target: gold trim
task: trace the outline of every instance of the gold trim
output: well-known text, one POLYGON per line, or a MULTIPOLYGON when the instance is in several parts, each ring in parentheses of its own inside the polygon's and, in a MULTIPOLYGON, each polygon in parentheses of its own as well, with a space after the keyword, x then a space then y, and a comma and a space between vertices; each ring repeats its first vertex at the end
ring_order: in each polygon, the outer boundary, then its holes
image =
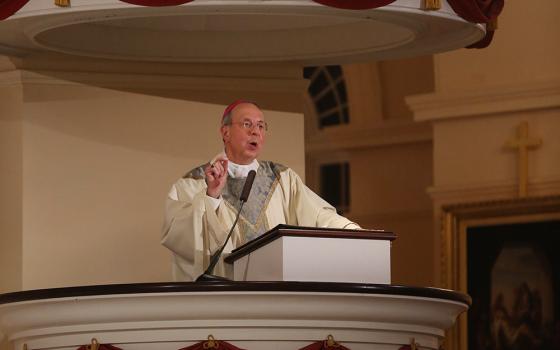
MULTIPOLYGON (((446 205, 441 208, 441 254, 440 258, 441 276, 441 283, 444 288, 456 290, 466 293, 468 288, 467 283, 467 259, 466 238, 467 228, 477 226, 545 221, 552 218, 560 220, 560 196, 548 196, 544 197, 530 197, 507 200, 500 200, 452 205, 446 205)), ((451 350, 468 350, 468 344, 467 313, 460 315, 457 324, 446 333, 445 348, 451 350)))
POLYGON ((330 333, 327 337, 326 342, 328 348, 335 348, 340 347, 340 345, 334 338, 330 333))
POLYGON ((498 18, 493 18, 495 19, 491 19, 486 25, 486 29, 489 31, 494 31, 498 29, 498 18))
POLYGON ((441 9, 441 0, 423 0, 422 10, 432 11, 436 11, 441 9))
MULTIPOLYGON (((239 218, 239 224, 246 225, 251 229, 256 232, 257 229, 263 224, 268 224, 268 222, 262 222, 267 221, 266 214, 266 210, 272 197, 275 190, 279 183, 279 179, 277 176, 271 185, 269 193, 265 201, 257 219, 254 225, 241 214, 239 218)), ((224 200, 223 202, 235 213, 237 212, 238 208, 234 207, 230 202, 224 200)), ((246 238, 245 236, 246 232, 243 232, 243 237, 241 237, 241 232, 238 231, 240 239, 242 240, 242 243, 246 243, 246 238)))
POLYGON ((92 338, 91 343, 92 344, 87 347, 88 349, 89 350, 99 350, 100 345, 97 339, 96 338, 92 338))
POLYGON ((207 340, 203 345, 203 349, 219 349, 219 342, 215 340, 215 339, 212 334, 208 335, 207 340))
POLYGON ((249 225, 254 226, 254 230, 261 226, 262 222, 266 219, 266 210, 268 206, 276 188, 277 187, 279 182, 279 178, 275 178, 274 182, 271 184, 269 193, 264 203, 258 218, 257 219, 255 225, 253 225, 242 215, 241 214, 240 218, 249 225))
POLYGON ((54 3, 56 6, 63 7, 70 7, 71 5, 71 0, 55 0, 54 3))
POLYGON ((334 338, 330 333, 327 337, 326 342, 327 340, 327 346, 329 347, 333 347, 338 345, 334 339, 334 338))

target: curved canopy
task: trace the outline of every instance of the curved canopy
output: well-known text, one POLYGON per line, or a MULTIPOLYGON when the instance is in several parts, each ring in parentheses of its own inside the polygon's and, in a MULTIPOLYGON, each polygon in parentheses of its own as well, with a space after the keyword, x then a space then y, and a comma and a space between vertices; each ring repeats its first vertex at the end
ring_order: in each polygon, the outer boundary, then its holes
POLYGON ((434 0, 440 7, 428 8, 418 2, 403 0, 273 0, 261 1, 239 0, 228 2, 213 0, 90 0, 85 4, 79 1, 67 7, 57 6, 54 1, 0 0, 0 18, 8 18, 0 22, 0 54, 26 53, 32 51, 52 51, 84 56, 131 60, 187 62, 295 62, 303 65, 344 63, 377 59, 385 59, 424 55, 466 47, 485 47, 491 40, 493 32, 481 23, 494 23, 503 6, 503 0, 434 0))

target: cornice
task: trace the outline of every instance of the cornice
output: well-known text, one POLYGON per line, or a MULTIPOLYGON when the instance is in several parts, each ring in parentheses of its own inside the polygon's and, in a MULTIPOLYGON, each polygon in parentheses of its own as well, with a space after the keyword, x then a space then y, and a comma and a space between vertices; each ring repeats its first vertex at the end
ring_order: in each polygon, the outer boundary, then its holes
POLYGON ((5 84, 12 85, 16 83, 26 85, 75 86, 95 86, 111 88, 123 88, 138 89, 142 88, 168 90, 178 90, 243 91, 248 91, 293 92, 299 90, 303 93, 307 87, 308 82, 303 79, 269 78, 207 77, 198 77, 179 75, 133 74, 63 71, 40 71, 19 70, 0 73, 0 86, 5 84))
POLYGON ((22 84, 22 82, 21 71, 16 70, 12 70, 10 71, 6 71, 0 72, 0 87, 13 86, 17 86, 22 84))
MULTIPOLYGON (((435 202, 442 203, 458 203, 497 199, 507 199, 518 198, 518 185, 513 181, 499 181, 495 182, 478 183, 466 185, 456 185, 436 186, 429 188, 427 192, 435 202)), ((560 178, 550 178, 546 179, 534 180, 529 184, 528 191, 529 196, 543 196, 556 195, 560 194, 560 178)))
POLYGON ((420 121, 436 120, 458 118, 522 111, 553 108, 560 108, 560 81, 550 81, 528 84, 520 87, 514 86, 496 87, 476 90, 439 92, 430 94, 407 96, 406 102, 414 114, 415 120, 420 121))
POLYGON ((432 132, 431 125, 426 123, 417 123, 411 122, 397 125, 386 125, 365 130, 361 129, 345 129, 337 133, 322 133, 320 132, 306 140, 306 154, 311 156, 325 152, 339 151, 346 151, 369 148, 382 147, 405 144, 431 142, 432 140, 432 132))
POLYGON ((29 55, 30 51, 29 50, 25 50, 15 47, 9 45, 1 44, 0 45, 0 55, 2 55, 10 57, 22 57, 28 55, 29 55))
POLYGON ((367 222, 380 222, 395 221, 402 222, 424 220, 431 220, 433 216, 433 212, 432 207, 428 209, 408 210, 400 210, 384 212, 380 212, 369 214, 359 214, 345 213, 345 216, 349 217, 354 221, 358 223, 367 222))

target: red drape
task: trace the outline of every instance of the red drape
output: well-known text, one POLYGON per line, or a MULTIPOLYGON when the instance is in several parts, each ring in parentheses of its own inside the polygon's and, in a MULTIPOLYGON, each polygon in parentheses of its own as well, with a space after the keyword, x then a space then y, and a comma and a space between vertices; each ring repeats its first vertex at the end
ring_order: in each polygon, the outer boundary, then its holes
POLYGON ((0 20, 2 20, 6 19, 14 14, 26 4, 29 0, 0 0, 0 20))
POLYGON ((337 343, 334 343, 331 347, 326 339, 323 341, 318 341, 309 345, 306 346, 298 350, 351 350, 337 343))
MULTIPOLYGON (((98 350, 122 350, 122 349, 109 344, 100 344, 98 350)), ((84 345, 80 347, 76 350, 88 350, 90 349, 90 345, 84 345)))
MULTIPOLYGON (((448 2, 455 12, 464 19, 470 22, 479 23, 490 23, 491 21, 495 21, 502 10, 504 5, 504 0, 448 0, 448 2)), ((487 33, 485 37, 479 41, 467 47, 468 48, 484 48, 488 46, 492 40, 495 31, 487 28, 487 33)))
POLYGON ((487 30, 485 37, 480 40, 479 41, 468 46, 466 48, 472 49, 476 48, 480 49, 488 47, 492 41, 494 34, 494 30, 487 30))
POLYGON ((370 9, 385 6, 395 1, 396 0, 312 0, 323 5, 343 9, 357 10, 370 9))
POLYGON ((174 6, 184 4, 190 2, 194 0, 122 0, 120 1, 136 5, 145 6, 174 6))
POLYGON ((212 340, 208 340, 206 341, 202 341, 193 345, 179 349, 180 350, 244 350, 224 341, 212 340))
POLYGON ((470 22, 479 23, 487 23, 496 18, 502 11, 504 4, 504 0, 448 0, 448 2, 455 12, 464 19, 470 22))

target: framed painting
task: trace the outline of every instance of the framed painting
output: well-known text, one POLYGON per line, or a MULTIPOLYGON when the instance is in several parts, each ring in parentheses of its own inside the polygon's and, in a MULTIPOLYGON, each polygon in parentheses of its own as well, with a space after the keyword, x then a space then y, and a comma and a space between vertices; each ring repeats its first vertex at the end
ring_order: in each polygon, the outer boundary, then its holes
POLYGON ((468 313, 461 316, 456 326, 448 335, 446 349, 461 350, 519 350, 560 349, 560 196, 545 197, 475 203, 446 206, 442 208, 442 234, 441 279, 445 288, 453 289, 468 293, 474 300, 468 313))

